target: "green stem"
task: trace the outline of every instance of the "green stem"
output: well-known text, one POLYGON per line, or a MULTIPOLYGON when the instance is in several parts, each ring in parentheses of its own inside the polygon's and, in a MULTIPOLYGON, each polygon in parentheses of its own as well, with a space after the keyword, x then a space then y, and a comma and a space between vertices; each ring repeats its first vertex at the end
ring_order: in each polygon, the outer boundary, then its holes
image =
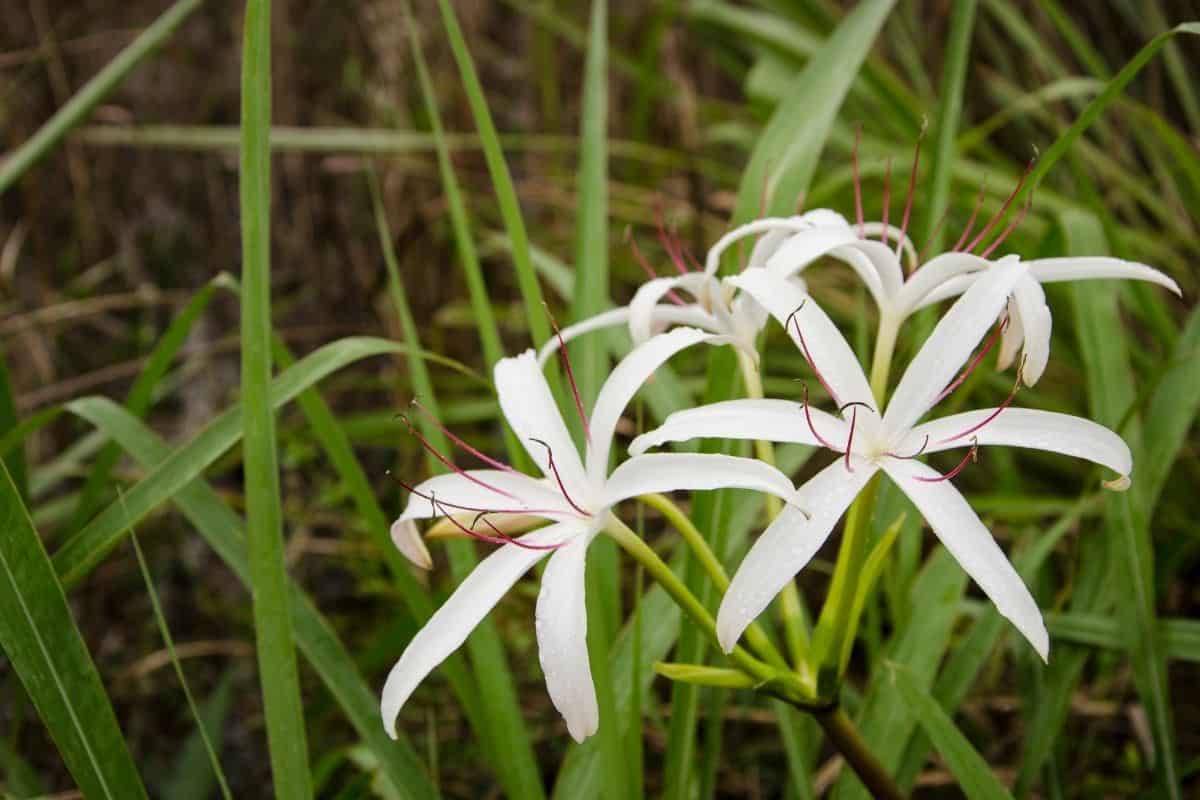
POLYGON ((820 712, 813 714, 832 743, 850 765, 873 797, 891 800, 902 800, 904 795, 883 766, 867 746, 844 711, 839 708, 835 708, 827 712, 820 712))
MULTIPOLYGON (((676 530, 693 553, 718 591, 723 594, 727 591, 730 581, 724 568, 703 535, 687 515, 672 500, 661 494, 650 494, 637 497, 640 501, 658 510, 676 530)), ((780 669, 790 669, 786 661, 761 627, 752 623, 745 632, 746 641, 759 656, 780 669)))
MULTIPOLYGON (((811 679, 812 673, 805 656, 809 649, 809 643, 803 603, 794 581, 789 581, 780 592, 779 612, 787 647, 797 671, 806 679, 811 679)), ((765 397, 760 373, 750 356, 739 350, 738 357, 747 395, 755 400, 765 397)), ((755 444, 757 458, 765 463, 774 466, 775 462, 773 443, 759 439, 755 444)), ((782 501, 773 495, 767 495, 765 500, 769 520, 774 520, 782 510, 782 501)))
POLYGON ((883 404, 886 393, 891 361, 894 354, 900 320, 899 316, 885 311, 881 315, 873 357, 870 380, 870 388, 882 414, 883 404))

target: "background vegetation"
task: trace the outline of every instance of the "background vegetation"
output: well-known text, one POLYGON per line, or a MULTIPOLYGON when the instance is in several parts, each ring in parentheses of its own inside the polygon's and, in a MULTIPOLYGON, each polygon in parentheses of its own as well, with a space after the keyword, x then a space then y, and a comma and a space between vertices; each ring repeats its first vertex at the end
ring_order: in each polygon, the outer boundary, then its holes
MULTIPOLYGON (((1056 323, 1050 369, 1019 404, 1088 415, 1121 431, 1135 450, 1134 490, 1102 495, 1097 474, 1065 459, 990 451, 957 480, 1037 593, 1054 639, 1049 667, 1023 646, 910 513, 868 612, 842 700, 886 765, 919 795, 1118 796, 1195 794, 1200 756, 1196 407, 1200 397, 1196 208, 1200 206, 1200 62, 1193 29, 1154 38, 1200 13, 1186 2, 958 0, 613 3, 415 1, 411 25, 401 2, 241 4, 27 0, 5 7, 0 46, 0 348, 0 792, 20 798, 80 790, 89 797, 279 796, 530 797, 863 796, 809 720, 748 693, 674 686, 653 674, 654 661, 714 658, 670 603, 612 552, 593 558, 598 602, 592 616, 605 728, 584 746, 572 744, 543 690, 533 636, 531 587, 522 585, 405 709, 401 742, 388 741, 378 720, 377 687, 415 629, 477 557, 466 543, 434 547, 435 571, 416 576, 391 548, 385 528, 402 501, 386 471, 423 478, 432 467, 394 416, 416 394, 439 406, 444 422, 495 452, 506 446, 487 376, 496 358, 546 340, 542 295, 563 322, 627 299, 642 279, 626 237, 666 264, 653 232, 660 218, 699 255, 731 224, 769 207, 853 209, 850 157, 858 126, 869 214, 877 210, 887 163, 901 183, 924 130, 913 223, 918 241, 953 242, 982 193, 983 213, 995 212, 1035 154, 1033 206, 1007 245, 1024 256, 1109 253, 1161 267, 1184 287, 1182 303, 1151 286, 1099 282, 1047 288, 1056 323)), ((692 351, 644 393, 634 424, 721 389, 721 359, 692 351)), ((697 498, 692 513, 735 565, 757 523, 750 497, 697 498)), ((865 292, 846 270, 812 270, 825 305, 866 346, 872 318, 865 292)), ((577 355, 584 391, 593 393, 625 341, 615 335, 577 355)), ((773 330, 767 394, 791 394, 800 358, 773 330)), ((817 608, 828 584, 832 548, 798 580, 808 607, 817 608)), ((1008 377, 974 380, 973 399, 1003 398, 1008 377)), ((800 479, 815 470, 804 450, 781 451, 781 461, 800 479)), ((643 530, 668 555, 677 542, 649 515, 643 530)), ((702 587, 680 551, 674 563, 702 587)))

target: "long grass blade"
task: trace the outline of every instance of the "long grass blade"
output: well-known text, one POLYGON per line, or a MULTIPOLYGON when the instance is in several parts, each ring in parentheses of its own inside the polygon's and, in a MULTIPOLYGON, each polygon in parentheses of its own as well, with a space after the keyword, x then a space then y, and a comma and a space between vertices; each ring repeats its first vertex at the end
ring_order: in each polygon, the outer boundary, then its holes
POLYGON ((37 709, 70 772, 83 794, 90 798, 145 798, 147 794, 131 757, 103 685, 69 609, 64 592, 8 469, 0 460, 0 609, 0 646, 37 709))
POLYGON ((85 119, 87 115, 125 79, 134 67, 161 45, 200 4, 201 0, 178 0, 71 97, 34 135, 0 163, 0 194, 2 194, 44 156, 73 128, 85 119))
POLYGON ((206 800, 211 797, 216 784, 216 777, 212 768, 209 754, 210 750, 220 753, 224 738, 223 731, 231 706, 234 670, 227 670, 211 694, 200 704, 196 730, 185 743, 172 767, 171 778, 164 791, 164 796, 177 800, 206 800))

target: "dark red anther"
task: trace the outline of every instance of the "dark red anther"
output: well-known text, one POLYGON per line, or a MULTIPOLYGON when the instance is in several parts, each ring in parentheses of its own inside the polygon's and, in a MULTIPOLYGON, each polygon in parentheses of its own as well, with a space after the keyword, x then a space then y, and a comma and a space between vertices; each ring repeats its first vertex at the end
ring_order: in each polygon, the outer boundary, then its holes
POLYGON ((950 480, 957 476, 966 466, 969 463, 977 460, 978 442, 973 440, 971 448, 964 458, 949 472, 945 474, 932 477, 918 476, 913 476, 915 480, 928 483, 936 483, 950 480))
POLYGON ((544 304, 559 345, 558 351, 564 366, 578 414, 582 424, 586 439, 590 445, 590 426, 582 401, 578 386, 575 380, 567 349, 561 333, 554 317, 550 312, 549 306, 544 304))
POLYGON ((924 453, 930 441, 930 436, 926 434, 922 443, 918 450, 911 454, 906 456, 902 456, 891 452, 887 453, 888 456, 899 460, 911 460, 915 459, 924 453))
POLYGON ((851 465, 850 460, 854 435, 856 427, 857 413, 857 408, 861 406, 873 412, 873 408, 868 403, 861 401, 852 401, 845 404, 839 408, 839 413, 844 414, 846 408, 852 408, 852 416, 849 429, 847 443, 845 449, 845 467, 848 472, 854 471, 851 465))
POLYGON ((540 444, 547 450, 548 458, 548 466, 555 479, 566 502, 575 510, 579 513, 585 516, 591 516, 590 513, 581 508, 572 498, 568 492, 554 461, 552 450, 548 443, 540 439, 530 437, 531 440, 540 444))
POLYGON ((803 354, 823 387, 835 404, 839 403, 839 399, 820 371, 811 355, 808 348, 799 323, 798 315, 808 300, 804 300, 787 318, 785 322, 785 329, 790 328, 795 320, 795 329, 803 354))
POLYGON ((519 474, 514 468, 483 453, 463 440, 439 422, 433 414, 414 398, 410 404, 417 409, 449 439, 456 445, 488 464, 500 470, 515 474, 519 474))

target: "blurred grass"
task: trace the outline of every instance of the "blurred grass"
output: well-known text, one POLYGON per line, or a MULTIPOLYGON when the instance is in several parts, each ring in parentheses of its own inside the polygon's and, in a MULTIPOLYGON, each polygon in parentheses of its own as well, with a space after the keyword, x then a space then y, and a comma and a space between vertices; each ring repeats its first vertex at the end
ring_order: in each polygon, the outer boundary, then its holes
MULTIPOLYGON (((853 15, 822 1, 612 6, 601 34, 581 8, 514 0, 501 11, 419 1, 412 24, 383 5, 275 9, 275 126, 258 131, 273 150, 275 359, 281 371, 268 407, 283 415, 277 434, 296 640, 324 690, 302 673, 303 713, 322 790, 352 793, 381 776, 415 796, 467 797, 500 787, 511 796, 598 797, 615 770, 596 741, 570 746, 541 688, 524 587, 492 614, 503 659, 474 648, 447 663, 413 698, 399 745, 383 736, 375 708, 378 680, 448 585, 439 570, 426 587, 391 549, 384 526, 398 501, 382 477, 388 468, 425 475, 417 446, 399 437, 393 414, 412 394, 440 400, 445 420, 519 459, 519 443, 499 436, 487 383, 455 371, 413 369, 434 351, 485 376, 498 355, 539 343, 550 334, 538 280, 577 315, 623 301, 643 278, 612 233, 651 226, 658 208, 698 253, 737 215, 756 215, 765 174, 775 174, 775 211, 790 213, 802 187, 807 203, 852 212, 849 155, 858 123, 868 198, 877 198, 886 160, 908 163, 922 118, 930 118, 932 154, 919 173, 913 229, 928 235, 947 211, 943 237, 960 230, 986 177, 982 215, 997 210, 1033 149, 1041 150, 1030 214, 1010 243, 1030 258, 1099 247, 1164 268, 1185 286, 1184 305, 1150 288, 1097 284, 1047 290, 1056 323, 1050 370, 1021 404, 1098 415, 1141 441, 1130 494, 1098 498, 1095 474, 1059 458, 991 453, 959 479, 1036 592, 1055 640, 1048 668, 1033 664, 992 609, 963 594, 964 576, 908 522, 899 535, 852 657, 844 701, 908 788, 934 797, 939 782, 981 772, 970 746, 1017 796, 1149 793, 1188 795, 1196 786, 1197 560, 1200 549, 1191 521, 1197 466, 1196 200, 1200 199, 1193 26, 1174 27, 1190 10, 1174 2, 1080 8, 1062 3, 955 2, 950 16, 929 17, 920 3, 862 4, 853 15), (886 692, 887 660, 909 668, 920 714, 886 692), (1097 241, 1072 244, 1059 221, 1098 218, 1097 241), (377 340, 341 340, 288 366, 289 354, 362 333, 402 337, 412 348, 377 340), (374 200, 360 189, 365 158, 381 175, 374 200), (361 741, 371 757, 323 759, 361 741), (354 363, 376 354, 407 355, 407 363, 354 363), (416 752, 438 754, 433 781, 416 752), (504 701, 477 688, 492 680, 504 701), (407 313, 389 297, 401 285, 407 313)), ((112 548, 136 521, 181 641, 253 631, 247 609, 219 595, 232 573, 245 581, 243 473, 258 474, 232 396, 230 307, 209 288, 165 309, 141 300, 117 310, 89 310, 87 301, 148 286, 190 290, 239 262, 231 150, 238 148, 236 46, 222 10, 184 0, 140 36, 109 30, 155 18, 163 8, 55 17, 56 56, 18 13, 0 37, 0 69, 12 78, 0 100, 10 154, 0 166, 0 330, 11 391, 0 386, 0 451, 11 468, 28 461, 29 506, 70 594, 71 608, 138 765, 173 762, 196 727, 171 684, 116 680, 124 653, 156 648, 147 609, 122 601, 145 593, 129 554, 112 548), (84 434, 74 416, 26 400, 45 387, 117 441, 84 434), (70 132, 88 156, 83 184, 52 146, 70 132), (50 73, 62 67, 77 91, 56 115, 50 73), (82 234, 81 205, 99 213, 99 245, 82 234), (126 398, 126 410, 90 398, 81 386, 126 398), (193 532, 213 544, 220 558, 196 554, 193 532)), ((834 781, 828 750, 776 709, 747 694, 683 692, 652 680, 651 663, 693 646, 662 592, 646 587, 637 638, 631 616, 637 586, 608 577, 610 669, 619 734, 644 747, 647 796, 813 795, 834 781)), ((267 754, 259 695, 237 682, 221 754, 235 796, 262 793, 267 754)), ((0 755, 0 791, 67 787, 71 781, 13 699, 0 755)), ((733 366, 688 352, 644 392, 651 417, 731 383, 733 366)), ((729 543, 727 565, 735 565, 754 526, 755 504, 698 497, 691 510, 729 543)), ((838 270, 809 273, 834 318, 864 330, 859 289, 838 270)), ((576 368, 594 386, 625 343, 617 336, 590 339, 576 368)), ((773 331, 768 394, 791 393, 799 362, 773 331)), ((198 694, 224 685, 225 663, 189 663, 198 694)), ((807 602, 820 601, 827 581, 818 562, 799 581, 807 602)), ((974 382, 972 398, 1003 398, 1008 379, 974 382)), ((461 547, 450 572, 466 570, 472 550, 461 547)), ((146 768, 151 794, 168 785, 146 768)), ((836 794, 858 793, 844 775, 836 794)))

